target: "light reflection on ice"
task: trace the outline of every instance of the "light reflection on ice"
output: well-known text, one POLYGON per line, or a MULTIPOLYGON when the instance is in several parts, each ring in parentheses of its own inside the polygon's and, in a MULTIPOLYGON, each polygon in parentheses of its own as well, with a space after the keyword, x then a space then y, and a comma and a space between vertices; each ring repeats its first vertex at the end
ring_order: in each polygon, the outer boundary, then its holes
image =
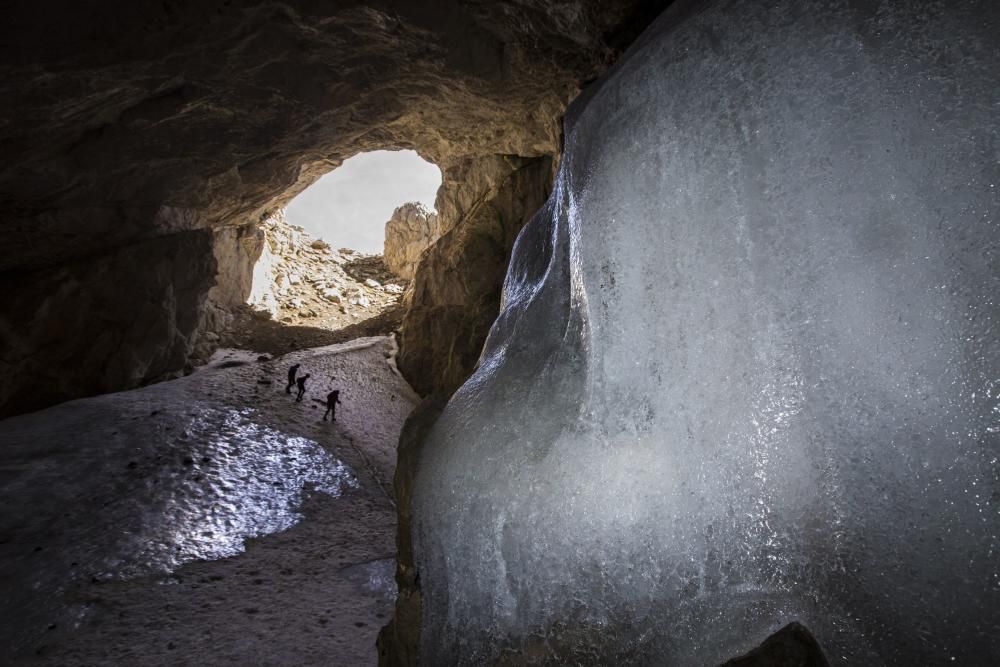
POLYGON ((350 566, 343 569, 340 574, 364 591, 389 600, 395 600, 397 592, 395 578, 396 562, 394 558, 385 558, 350 566))
POLYGON ((146 479, 146 488, 157 492, 132 496, 139 506, 122 518, 121 536, 110 557, 103 562, 102 578, 125 578, 172 570, 186 562, 202 559, 218 559, 243 552, 245 539, 287 530, 302 518, 300 509, 304 494, 310 490, 338 497, 345 489, 359 486, 351 470, 312 440, 283 433, 254 421, 252 408, 219 410, 201 409, 191 420, 179 437, 190 442, 190 453, 181 466, 162 467, 153 479, 146 479))
MULTIPOLYGON (((473 377, 456 391, 422 443, 411 499, 414 564, 420 575, 422 661, 476 666, 538 651, 539 662, 703 665, 724 663, 792 620, 804 622, 838 664, 1000 664, 1000 522, 1000 344, 996 333, 998 230, 984 224, 998 205, 982 191, 982 177, 998 166, 987 137, 996 132, 995 84, 976 73, 1000 66, 997 49, 981 51, 947 74, 962 80, 962 95, 925 85, 941 67, 926 55, 948 46, 907 3, 881 3, 880 19, 904 29, 856 33, 908 63, 887 89, 885 62, 860 61, 843 36, 858 29, 833 2, 788 20, 791 2, 745 2, 658 22, 607 81, 594 86, 566 114, 564 151, 551 197, 522 230, 512 253, 502 306, 473 377), (732 36, 726 52, 692 60, 686 53, 708 30, 732 36), (847 77, 831 75, 830 58, 860 65, 847 77), (753 82, 732 105, 733 71, 753 82), (916 131, 928 114, 942 120, 931 134, 916 131), (825 40, 821 50, 805 45, 805 33, 825 40), (745 19, 762 28, 746 36, 745 19)), ((939 17, 964 34, 980 34, 981 17, 948 4, 939 17)))

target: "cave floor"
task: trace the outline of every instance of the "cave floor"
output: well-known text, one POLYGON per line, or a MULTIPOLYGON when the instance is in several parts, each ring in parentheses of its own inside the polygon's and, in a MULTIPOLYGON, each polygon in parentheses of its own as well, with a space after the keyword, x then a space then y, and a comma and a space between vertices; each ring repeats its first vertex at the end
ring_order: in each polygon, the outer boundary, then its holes
POLYGON ((418 398, 391 365, 391 339, 376 336, 258 363, 233 355, 185 378, 132 391, 80 400, 0 422, 0 584, 3 590, 1 663, 64 665, 313 665, 375 665, 375 637, 391 612, 395 594, 394 571, 396 513, 391 486, 399 429, 418 398), (285 391, 286 368, 297 361, 311 376, 305 402, 297 403, 285 391), (342 391, 337 423, 321 421, 324 408, 315 401, 334 387, 342 391))

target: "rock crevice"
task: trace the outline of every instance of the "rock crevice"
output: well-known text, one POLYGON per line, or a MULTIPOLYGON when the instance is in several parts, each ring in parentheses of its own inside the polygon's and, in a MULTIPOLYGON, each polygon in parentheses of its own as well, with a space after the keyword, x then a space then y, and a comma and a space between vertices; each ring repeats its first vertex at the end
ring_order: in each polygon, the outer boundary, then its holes
POLYGON ((545 202, 551 187, 553 161, 550 157, 528 158, 513 156, 494 156, 484 160, 478 169, 468 164, 463 166, 464 173, 476 173, 483 188, 472 196, 468 187, 463 188, 464 203, 450 210, 461 211, 461 216, 436 243, 424 252, 411 287, 406 296, 406 311, 400 333, 399 367, 413 387, 422 395, 437 394, 450 395, 474 370, 487 335, 500 309, 500 294, 515 239, 526 222, 545 202))

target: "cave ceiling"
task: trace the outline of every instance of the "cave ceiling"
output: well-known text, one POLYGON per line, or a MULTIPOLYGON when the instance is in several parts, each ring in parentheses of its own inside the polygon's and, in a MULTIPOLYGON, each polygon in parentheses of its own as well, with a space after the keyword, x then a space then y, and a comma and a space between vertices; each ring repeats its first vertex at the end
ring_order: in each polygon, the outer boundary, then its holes
POLYGON ((277 206, 358 151, 407 147, 442 165, 466 155, 512 154, 529 157, 558 153, 561 113, 582 84, 603 72, 641 28, 667 1, 613 0, 450 2, 423 1, 291 2, 194 0, 158 2, 58 2, 41 9, 37 3, 17 2, 7 6, 0 36, 0 143, 5 160, 0 165, 0 205, 6 213, 0 226, 0 271, 37 269, 157 235, 249 221, 277 206))

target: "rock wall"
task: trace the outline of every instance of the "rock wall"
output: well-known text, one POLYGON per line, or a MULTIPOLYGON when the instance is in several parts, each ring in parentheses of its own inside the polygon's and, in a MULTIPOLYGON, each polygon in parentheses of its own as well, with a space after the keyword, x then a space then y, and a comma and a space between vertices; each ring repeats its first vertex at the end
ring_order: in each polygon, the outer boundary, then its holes
POLYGON ((526 159, 514 156, 497 156, 485 159, 479 169, 465 165, 464 172, 480 174, 480 178, 470 181, 487 184, 462 209, 452 208, 451 212, 461 210, 461 216, 433 246, 424 252, 406 300, 406 310, 399 338, 400 350, 396 363, 412 386, 423 395, 435 393, 449 395, 473 372, 490 328, 500 309, 500 293, 514 240, 525 223, 544 202, 550 190, 553 161, 549 158, 526 159))
MULTIPOLYGON (((582 83, 603 71, 637 30, 667 0, 572 0, 560 3, 502 0, 479 3, 384 0, 350 3, 183 0, 130 3, 57 1, 44 6, 18 2, 6 8, 0 31, 0 140, 5 152, 0 169, 0 272, 80 273, 76 263, 143 241, 197 230, 245 227, 278 208, 324 173, 358 152, 386 148, 414 148, 453 177, 485 155, 514 154, 533 158, 558 152, 559 116, 582 83)), ((225 319, 224 308, 182 315, 201 321, 207 335, 225 319)), ((16 300, 19 307, 57 295, 58 284, 45 280, 51 295, 31 289, 16 300)), ((27 315, 7 307, 14 299, 0 303, 0 316, 10 321, 27 315)), ((143 276, 116 275, 120 281, 144 284, 143 276)), ((460 208, 465 205, 460 187, 449 189, 460 208)), ((227 299, 223 285, 206 303, 227 299)), ((128 375, 145 376, 139 366, 128 375)))
POLYGON ((26 412, 64 400, 138 386, 182 370, 194 346, 198 330, 201 305, 215 281, 216 265, 211 231, 198 231, 178 234, 125 246, 105 254, 80 260, 51 269, 5 273, 0 280, 0 373, 0 417, 26 412))
POLYGON ((503 306, 474 374, 454 395, 411 460, 409 502, 413 563, 401 563, 399 620, 382 638, 418 643, 383 648, 385 660, 426 664, 721 664, 795 620, 805 625, 837 665, 994 664, 1000 661, 1000 590, 997 585, 1000 479, 1000 340, 997 336, 1000 197, 996 71, 1000 71, 1000 9, 994 2, 916 3, 734 0, 693 4, 663 17, 613 73, 584 94, 567 114, 565 150, 552 197, 519 237, 505 283, 503 306))
POLYGON ((419 202, 408 202, 396 208, 385 226, 384 258, 387 265, 394 273, 408 280, 413 278, 423 252, 441 236, 437 213, 428 210, 419 202))
POLYGON ((302 254, 308 249, 313 239, 307 237, 303 228, 289 224, 286 219, 282 208, 267 217, 261 224, 264 241, 260 256, 253 269, 251 287, 244 302, 276 319, 281 315, 281 298, 292 298, 288 293, 294 279, 296 285, 302 285, 306 270, 292 268, 302 254))
POLYGON ((262 254, 265 248, 264 229, 253 223, 239 227, 230 227, 214 230, 212 247, 216 268, 214 283, 206 294, 204 303, 200 311, 198 333, 190 361, 195 364, 204 362, 210 357, 220 339, 220 335, 234 320, 234 310, 246 304, 251 294, 258 263, 263 259, 262 254))

